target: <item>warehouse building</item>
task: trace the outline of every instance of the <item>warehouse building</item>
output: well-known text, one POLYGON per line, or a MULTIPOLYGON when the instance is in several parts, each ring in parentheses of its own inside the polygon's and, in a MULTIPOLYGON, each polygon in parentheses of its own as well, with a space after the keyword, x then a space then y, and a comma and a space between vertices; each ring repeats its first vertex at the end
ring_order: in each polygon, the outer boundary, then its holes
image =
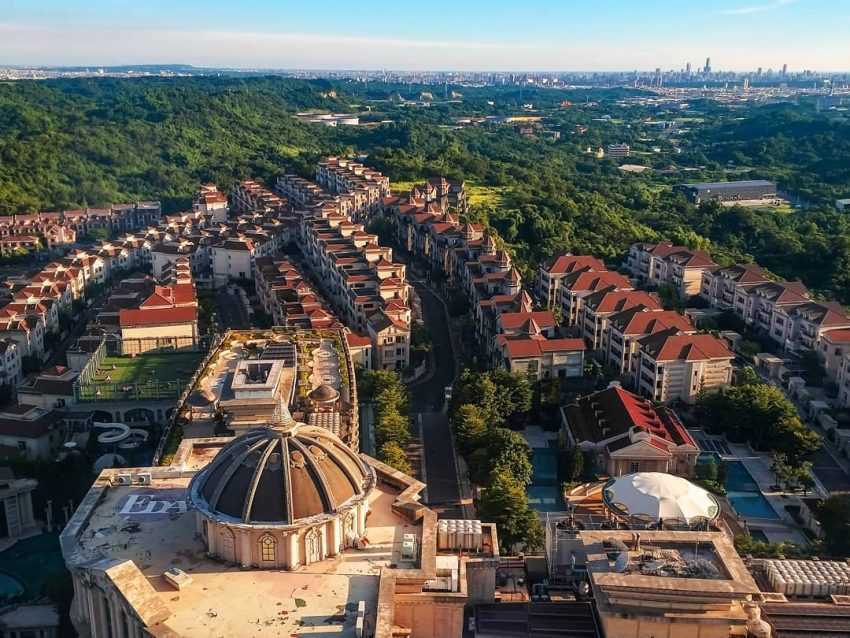
POLYGON ((740 201, 765 200, 775 199, 777 195, 776 184, 766 180, 743 180, 745 181, 693 183, 677 185, 673 190, 683 193, 691 201, 697 205, 705 201, 731 202, 740 201))

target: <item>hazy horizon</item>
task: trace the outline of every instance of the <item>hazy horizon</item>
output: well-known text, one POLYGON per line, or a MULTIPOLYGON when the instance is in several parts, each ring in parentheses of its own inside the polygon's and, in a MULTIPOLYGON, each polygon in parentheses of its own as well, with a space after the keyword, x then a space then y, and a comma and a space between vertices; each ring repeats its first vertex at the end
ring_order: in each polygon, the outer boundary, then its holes
POLYGON ((850 65, 846 34, 850 25, 850 3, 836 8, 834 0, 721 0, 684 6, 669 0, 610 0, 597 6, 582 2, 542 0, 531 9, 505 0, 470 0, 462 3, 434 0, 427 9, 382 2, 361 2, 353 12, 351 4, 330 0, 317 9, 302 3, 249 0, 236 5, 218 0, 149 1, 141 3, 124 0, 42 0, 34 2, 6 0, 0 24, 0 64, 14 66, 104 66, 186 64, 202 67, 283 70, 327 70, 607 72, 683 68, 689 61, 695 71, 710 57, 714 70, 737 71, 789 67, 789 71, 844 72, 850 65))

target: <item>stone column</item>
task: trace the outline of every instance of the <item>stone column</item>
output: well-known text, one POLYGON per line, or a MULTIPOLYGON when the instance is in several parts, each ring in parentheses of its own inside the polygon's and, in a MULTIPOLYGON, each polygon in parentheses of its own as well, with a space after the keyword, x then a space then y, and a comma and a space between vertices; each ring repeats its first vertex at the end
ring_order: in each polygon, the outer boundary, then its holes
POLYGON ((250 532, 241 529, 240 536, 241 564, 243 568, 247 568, 251 566, 252 562, 251 541, 251 537, 250 532))
POLYGON ((289 537, 287 563, 290 570, 295 568, 302 563, 299 544, 299 535, 297 532, 293 532, 289 537))
POLYGON ((218 550, 217 546, 218 528, 216 524, 211 522, 207 522, 207 537, 206 539, 208 552, 213 555, 217 555, 218 550))
POLYGON ((333 520, 331 526, 331 542, 330 555, 337 555, 341 550, 343 545, 342 532, 342 527, 340 517, 336 516, 333 520))

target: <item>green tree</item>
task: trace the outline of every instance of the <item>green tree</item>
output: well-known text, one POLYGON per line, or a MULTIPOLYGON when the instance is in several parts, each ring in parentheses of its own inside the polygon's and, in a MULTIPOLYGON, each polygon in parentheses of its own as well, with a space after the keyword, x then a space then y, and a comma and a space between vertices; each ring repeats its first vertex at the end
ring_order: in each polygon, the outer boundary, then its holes
POLYGON ((480 408, 471 404, 465 404, 460 407, 452 419, 455 435, 461 454, 466 455, 484 443, 483 438, 488 429, 488 425, 480 408))
POLYGON ((697 465, 696 471, 696 475, 698 479, 714 482, 718 480, 718 465, 714 456, 709 456, 706 461, 697 465))
POLYGON ((748 441, 758 449, 780 453, 791 463, 798 463, 807 455, 819 449, 821 443, 819 435, 806 427, 800 419, 793 404, 786 398, 780 389, 766 383, 749 383, 728 387, 721 391, 702 395, 697 402, 697 415, 713 431, 724 432, 736 441, 748 441))
POLYGON ((378 455, 378 459, 382 462, 406 474, 411 475, 413 470, 403 448, 396 442, 391 440, 386 442, 379 448, 378 455))
POLYGON ((384 412, 377 420, 375 430, 376 442, 379 447, 385 443, 392 441, 403 447, 409 443, 410 437, 409 423, 408 418, 395 411, 384 412))
POLYGON ((567 461, 565 474, 566 478, 569 483, 575 483, 582 477, 584 470, 584 454, 580 448, 577 445, 567 452, 567 461))
POLYGON ((493 472, 486 488, 482 491, 478 509, 481 518, 496 523, 501 547, 511 548, 518 544, 523 545, 526 550, 533 551, 543 546, 543 531, 537 514, 530 508, 524 484, 516 479, 505 469, 497 467, 493 472))
POLYGON ((850 557, 850 494, 838 494, 829 497, 818 507, 817 517, 822 526, 825 536, 824 541, 827 549, 831 555, 838 557, 850 557))

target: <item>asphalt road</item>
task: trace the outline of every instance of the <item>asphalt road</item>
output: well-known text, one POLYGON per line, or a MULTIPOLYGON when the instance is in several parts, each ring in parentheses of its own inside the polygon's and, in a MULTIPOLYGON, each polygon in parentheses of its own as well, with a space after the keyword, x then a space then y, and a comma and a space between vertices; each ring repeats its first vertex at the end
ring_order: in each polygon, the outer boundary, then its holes
POLYGON ((246 329, 250 327, 249 317, 239 297, 229 292, 227 287, 218 290, 215 297, 216 305, 216 309, 219 323, 223 328, 246 329))
POLYGON ((421 304, 424 321, 430 332, 432 340, 432 349, 435 359, 435 365, 434 372, 421 382, 410 385, 411 395, 411 405, 415 411, 441 411, 443 403, 445 387, 453 383, 455 376, 455 364, 447 322, 442 304, 438 298, 420 282, 414 281, 412 283, 421 300, 421 304))
POLYGON ((461 497, 451 433, 447 415, 442 411, 446 386, 453 384, 456 373, 450 335, 443 306, 440 300, 419 282, 413 281, 413 285, 421 300, 423 317, 430 331, 434 358, 434 368, 423 381, 410 386, 411 406, 421 420, 424 455, 425 477, 427 484, 427 504, 437 509, 443 517, 462 518, 462 512, 459 503, 461 497))

